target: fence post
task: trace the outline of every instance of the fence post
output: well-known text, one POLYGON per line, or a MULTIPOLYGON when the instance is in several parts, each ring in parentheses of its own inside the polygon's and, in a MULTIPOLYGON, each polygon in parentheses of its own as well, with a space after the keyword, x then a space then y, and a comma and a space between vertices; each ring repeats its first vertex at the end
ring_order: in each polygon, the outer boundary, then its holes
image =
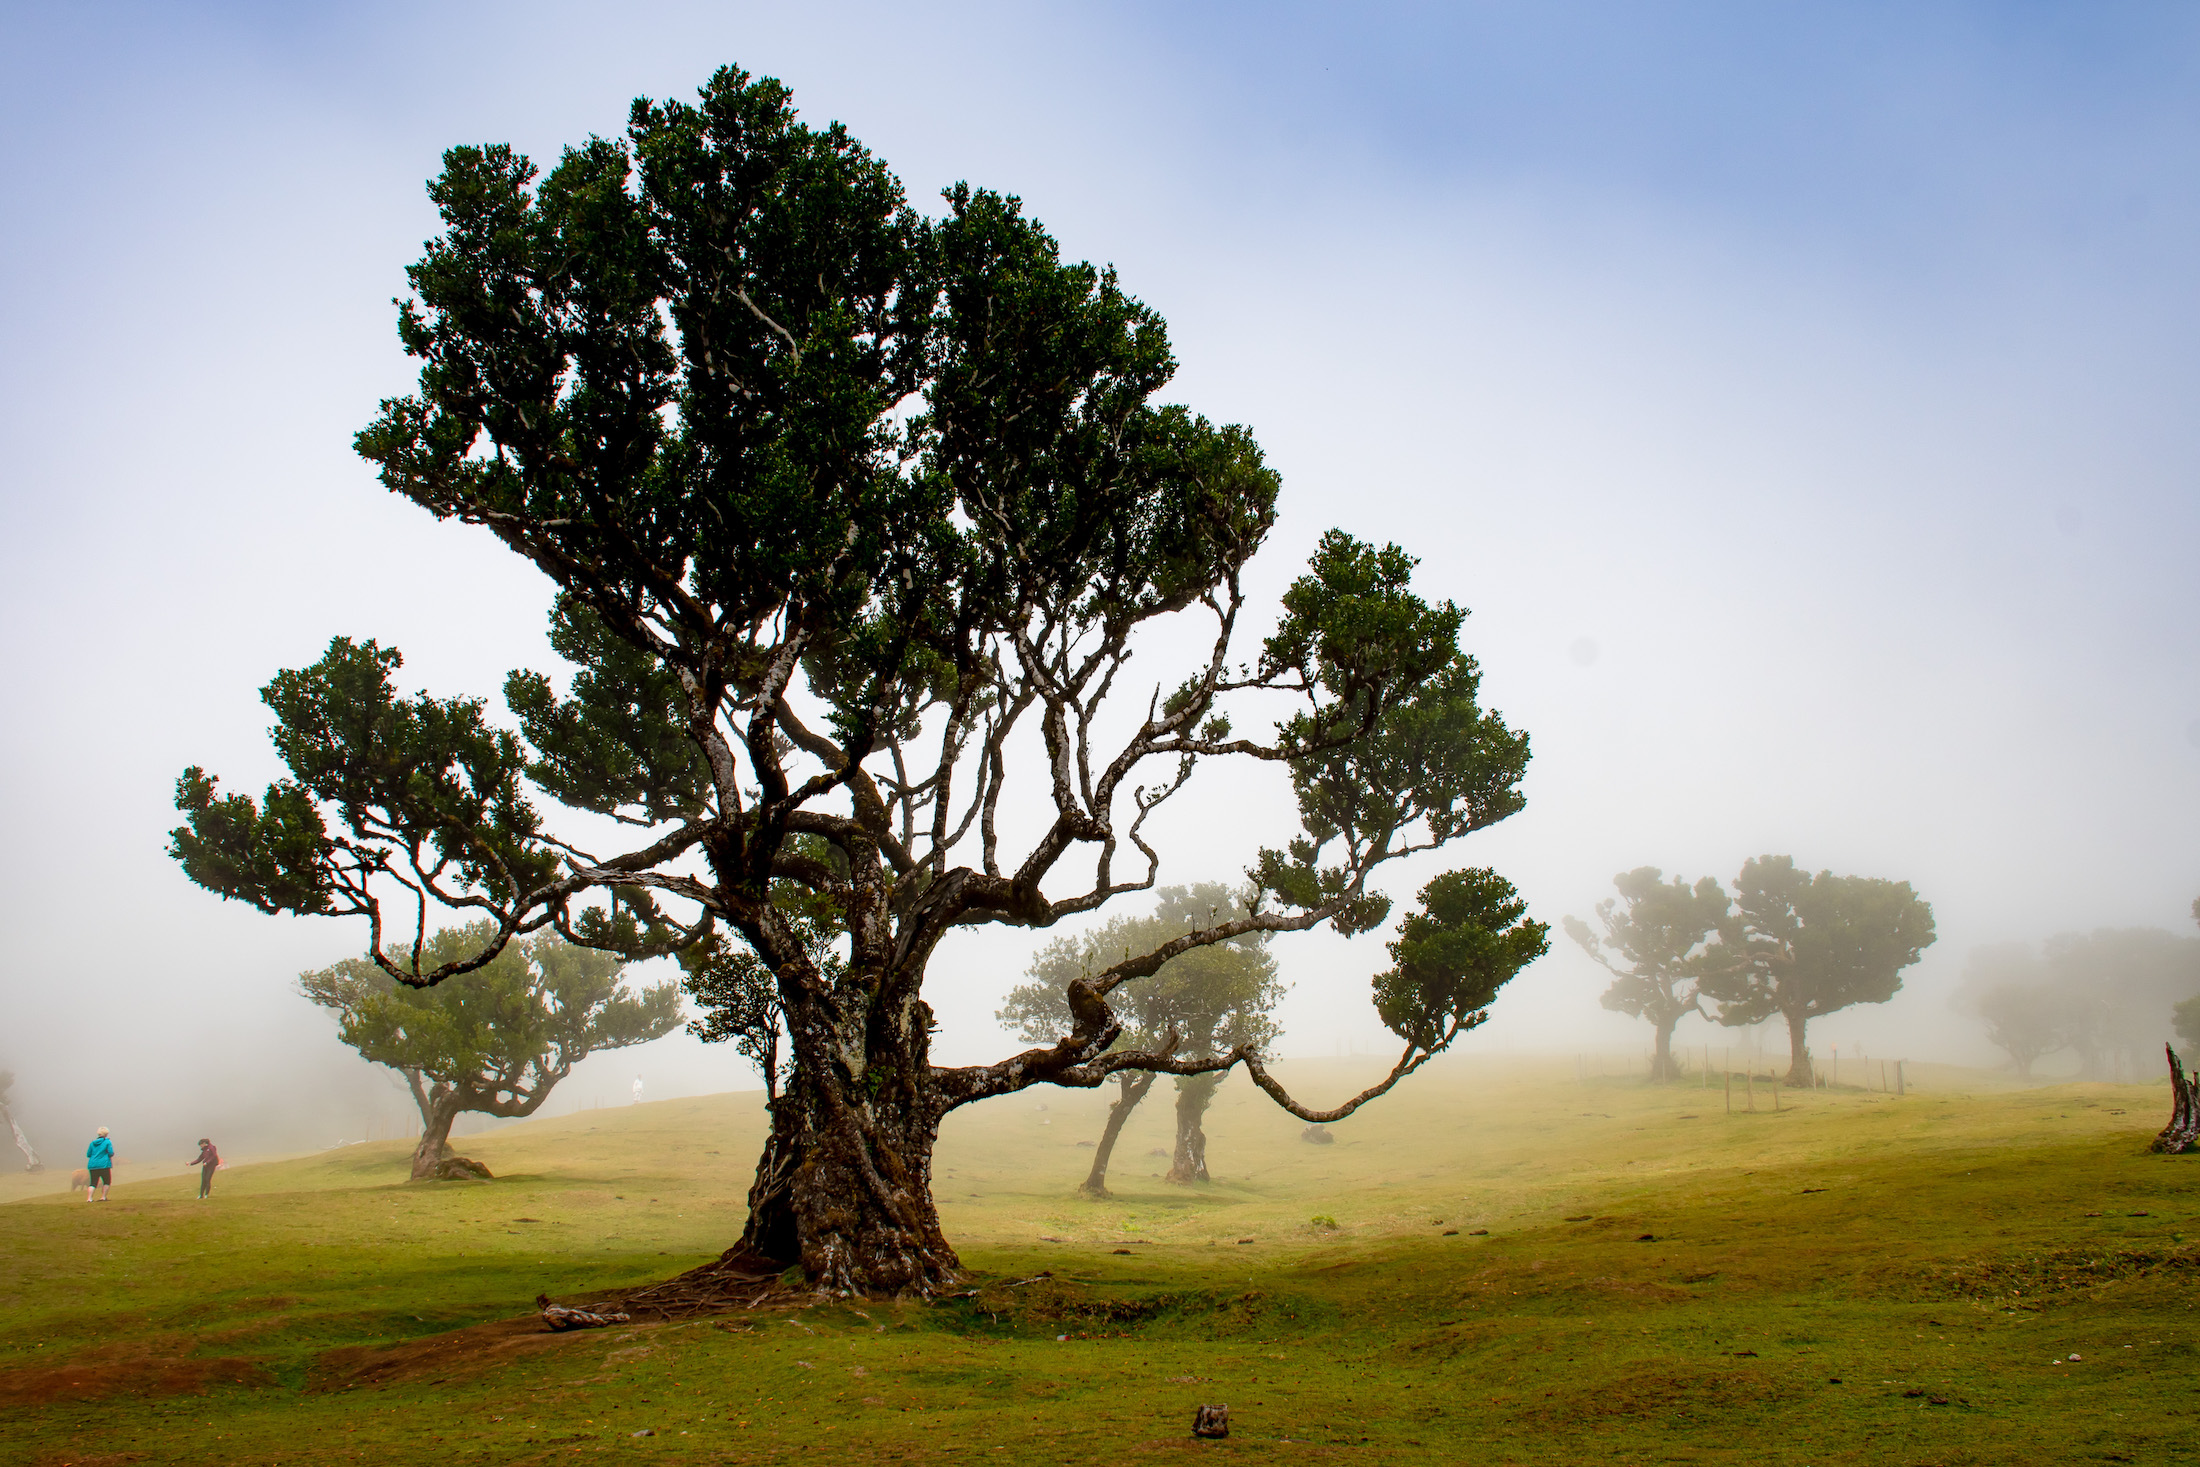
POLYGON ((1904 1069, 1905 1061, 1897 1060, 1895 1069, 1896 1083, 1896 1095, 1901 1096, 1906 1096, 1906 1078, 1904 1069))
POLYGON ((1745 1075, 1745 1083, 1748 1112, 1754 1115, 1754 1073, 1752 1065, 1745 1075))
POLYGON ((1731 1114, 1731 1072, 1723 1074, 1723 1099, 1726 1114, 1731 1114))

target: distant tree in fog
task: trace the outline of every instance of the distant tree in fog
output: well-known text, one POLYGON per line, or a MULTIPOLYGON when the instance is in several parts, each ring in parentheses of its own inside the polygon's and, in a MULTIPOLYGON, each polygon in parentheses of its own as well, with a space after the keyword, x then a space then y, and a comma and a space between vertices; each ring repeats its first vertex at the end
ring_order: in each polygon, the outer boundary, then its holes
POLYGON ((1595 910, 1603 929, 1601 937, 1572 915, 1563 919, 1566 932, 1595 961, 1614 975, 1614 981, 1600 999, 1604 1007, 1650 1021, 1656 1033, 1653 1079, 1676 1078, 1670 1042, 1675 1026, 1685 1015, 1701 1012, 1697 984, 1708 946, 1731 905, 1718 881, 1705 876, 1692 887, 1678 875, 1668 884, 1657 867, 1644 867, 1613 877, 1620 898, 1601 901, 1595 910))
POLYGON ((2200 1045, 2200 941, 2155 928, 2059 933, 2039 945, 2017 941, 1981 947, 1972 954, 1954 1006, 1984 1020, 1989 1040, 2010 1054, 2019 1075, 2029 1078, 2038 1059, 2067 1050, 2076 1054, 2082 1079, 2134 1078, 2151 1070, 2171 1029, 2200 1045))
POLYGON ((1952 1001, 1954 1007, 1983 1021, 1989 1041, 2007 1053, 2019 1078, 2030 1080, 2037 1060, 2068 1047, 2082 1019, 2033 945, 2022 941, 1984 945, 1973 950, 1967 961, 1964 977, 1952 1001))
POLYGON ((43 1171, 43 1165, 13 1115, 9 1100, 14 1078, 12 1071, 0 1071, 0 1120, 4 1120, 10 1131, 14 1142, 25 1158, 25 1170, 30 1173, 43 1171))
MULTIPOLYGON (((1222 1053, 1241 1046, 1264 1050, 1281 1033, 1272 1013, 1283 992, 1265 932, 1252 932, 1226 943, 1190 950, 1165 963, 1131 1002, 1123 1044, 1156 1047, 1175 1036, 1175 1053, 1194 1056, 1222 1053)), ((1234 920, 1248 913, 1243 900, 1219 882, 1160 889, 1155 909, 1148 915, 1118 917, 1087 935, 1058 938, 1040 950, 1028 969, 1032 981, 1013 989, 997 1018, 1029 1043, 1052 1043, 1074 1025, 1065 994, 1071 980, 1108 966, 1114 954, 1153 947, 1216 920, 1234 920)), ((1214 1073, 1177 1077, 1176 1143, 1168 1180, 1185 1183, 1208 1180, 1203 1119, 1223 1075, 1214 1073)), ((1124 1075, 1082 1192, 1105 1198, 1108 1161, 1125 1120, 1151 1088, 1151 1076, 1124 1075)))
POLYGON ((2178 1005, 2200 989, 2200 939, 2182 937, 2157 927, 2057 934, 2044 943, 2045 962, 2071 1014, 2069 1044, 2079 1054, 2081 1078, 2104 1079, 2148 1073, 2159 1060, 2159 1048, 2174 1027, 2178 1005))
POLYGON ((1737 881, 1734 911, 1722 924, 1720 944, 1705 963, 1699 989, 1719 1004, 1718 1022, 1728 1025, 1754 1024, 1778 1014, 1786 1020, 1791 1044, 1790 1087, 1814 1083, 1806 1030, 1809 1020, 1856 1004, 1887 1002, 1901 987, 1901 971, 1914 964, 1935 938, 1933 911, 1906 882, 1800 871, 1789 856, 1768 855, 1745 862, 1737 881))
MULTIPOLYGON (((341 1038, 368 1060, 400 1070, 420 1110, 425 1126, 412 1160, 412 1180, 472 1174, 476 1166, 449 1153, 448 1136, 456 1116, 470 1111, 511 1118, 533 1114, 579 1061, 592 1052, 642 1043, 670 1032, 681 1020, 679 985, 673 981, 632 992, 623 986, 624 958, 568 944, 552 934, 537 934, 508 943, 486 964, 425 990, 397 983, 368 957, 350 959, 300 976, 300 990, 313 1002, 338 1013, 341 1038)), ((419 954, 424 963, 460 962, 490 943, 495 925, 485 921, 437 932, 419 954)))

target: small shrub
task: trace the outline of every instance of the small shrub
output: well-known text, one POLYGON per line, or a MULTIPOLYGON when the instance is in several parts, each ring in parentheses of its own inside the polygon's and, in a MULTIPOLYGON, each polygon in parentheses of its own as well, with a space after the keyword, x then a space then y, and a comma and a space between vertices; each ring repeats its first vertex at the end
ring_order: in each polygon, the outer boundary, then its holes
POLYGON ((1339 1225, 1332 1216, 1325 1214, 1318 1214, 1310 1218, 1310 1225, 1317 1230, 1337 1230, 1339 1225))

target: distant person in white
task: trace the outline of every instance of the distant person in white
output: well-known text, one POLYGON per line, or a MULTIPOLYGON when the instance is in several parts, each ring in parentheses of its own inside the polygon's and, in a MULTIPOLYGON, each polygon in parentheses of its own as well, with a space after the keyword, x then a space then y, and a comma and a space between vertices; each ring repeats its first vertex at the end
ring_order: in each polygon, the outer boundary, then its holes
POLYGON ((642 1102, 644 1085, 641 1077, 637 1075, 632 1086, 633 1103, 638 1105, 642 1102))

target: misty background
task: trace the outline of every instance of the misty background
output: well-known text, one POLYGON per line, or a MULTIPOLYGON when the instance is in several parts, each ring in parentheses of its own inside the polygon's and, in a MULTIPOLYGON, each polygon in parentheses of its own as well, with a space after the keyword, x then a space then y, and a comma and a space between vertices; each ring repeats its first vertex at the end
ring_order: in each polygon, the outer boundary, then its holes
MULTIPOLYGON (((8 710, 0 737, 0 1067, 16 1071, 16 1113, 51 1165, 72 1166, 95 1125, 143 1160, 211 1133, 236 1155, 418 1130, 397 1078, 355 1058, 294 978, 362 949, 360 924, 266 917, 190 886, 164 854, 175 775, 194 762, 255 793, 276 771, 257 688, 342 633, 403 648, 402 689, 498 696, 509 668, 559 669, 543 637, 549 585, 478 531, 440 525, 384 492, 348 446, 381 397, 411 388, 389 301, 437 223, 421 188, 451 144, 507 140, 543 164, 592 133, 616 135, 633 96, 688 96, 723 62, 786 79, 810 122, 840 119, 899 173, 920 209, 959 178, 1021 195, 1072 255, 1109 263, 1168 320, 1182 368, 1169 398, 1252 428, 1285 481, 1281 520, 1252 588, 1269 603, 1332 524, 1420 555, 1419 590, 1466 604, 1486 702, 1535 739, 1524 813, 1385 883, 1401 899, 1445 864, 1494 864, 1554 927, 1639 864, 1729 881, 1750 855, 1910 882, 1935 908, 1940 936, 1894 1001, 1817 1022, 1813 1047, 1990 1064, 2000 1059, 1952 1000, 1974 947, 2108 925, 2192 933, 2200 763, 2200 412, 2200 13, 2181 5, 1254 6, 212 5, 11 5, 0 60, 0 268, 0 652, 8 710)), ((1383 935, 1279 939, 1285 1056, 1388 1051, 1366 993, 1383 935)), ((1463 1049, 1640 1052, 1649 1027, 1596 1006, 1607 977, 1560 939, 1463 1049)), ((1273 783, 1204 779, 1153 821, 1166 883, 1235 878, 1290 822, 1273 783)), ((993 929, 960 937, 931 967, 943 1060, 988 1061, 1010 1048, 991 1015, 1044 935, 993 929)), ((678 1036, 586 1061, 545 1111, 721 1090, 757 1084, 732 1050, 678 1036)), ((1737 1043, 1735 1033, 1688 1019, 1678 1045, 1737 1043)))

